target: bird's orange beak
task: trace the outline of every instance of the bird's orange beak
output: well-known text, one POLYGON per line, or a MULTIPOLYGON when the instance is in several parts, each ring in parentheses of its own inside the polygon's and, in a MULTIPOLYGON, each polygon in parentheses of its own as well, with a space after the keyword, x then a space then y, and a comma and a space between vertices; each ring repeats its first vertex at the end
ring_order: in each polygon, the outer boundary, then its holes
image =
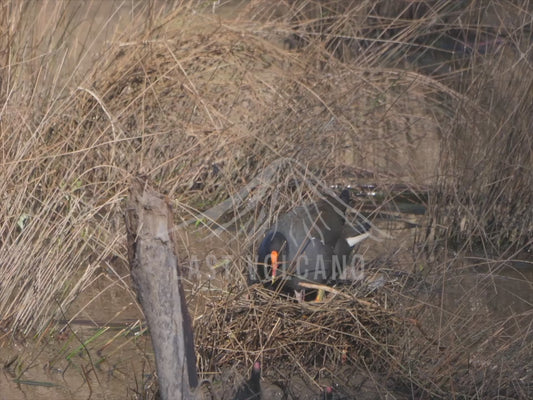
POLYGON ((273 284, 276 278, 276 275, 279 264, 278 263, 278 252, 276 251, 272 251, 271 254, 272 275, 272 282, 273 284))

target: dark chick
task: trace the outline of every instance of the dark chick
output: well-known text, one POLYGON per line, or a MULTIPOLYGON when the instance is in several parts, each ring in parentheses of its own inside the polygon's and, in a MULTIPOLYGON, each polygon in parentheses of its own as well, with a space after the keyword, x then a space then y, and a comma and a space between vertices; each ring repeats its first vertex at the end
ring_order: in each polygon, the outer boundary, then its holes
POLYGON ((233 400, 259 400, 262 398, 261 393, 261 387, 260 383, 261 375, 261 365, 259 361, 254 363, 254 365, 251 374, 250 379, 243 384, 238 390, 233 400))
POLYGON ((320 400, 348 400, 348 398, 343 396, 338 393, 336 393, 332 387, 328 386, 329 387, 324 388, 320 396, 320 400))

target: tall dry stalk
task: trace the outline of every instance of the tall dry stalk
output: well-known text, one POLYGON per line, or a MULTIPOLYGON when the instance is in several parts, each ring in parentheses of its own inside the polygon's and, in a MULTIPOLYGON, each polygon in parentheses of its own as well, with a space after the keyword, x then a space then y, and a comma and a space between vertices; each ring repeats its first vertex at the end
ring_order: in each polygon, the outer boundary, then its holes
POLYGON ((144 21, 142 4, 96 2, 33 2, 3 1, 1 42, 3 67, 0 71, 1 90, 0 139, 2 148, 0 189, 2 193, 0 259, 1 280, 0 309, 3 324, 13 330, 19 328, 26 332, 33 328, 42 328, 59 307, 65 310, 70 302, 94 279, 97 268, 110 254, 121 255, 123 243, 120 232, 117 228, 118 208, 122 194, 121 183, 127 177, 110 150, 103 159, 96 156, 103 148, 113 148, 116 137, 101 138, 101 133, 69 128, 67 123, 74 114, 73 103, 87 83, 84 79, 100 57, 105 55, 111 38, 121 39, 112 32, 127 21, 144 21))

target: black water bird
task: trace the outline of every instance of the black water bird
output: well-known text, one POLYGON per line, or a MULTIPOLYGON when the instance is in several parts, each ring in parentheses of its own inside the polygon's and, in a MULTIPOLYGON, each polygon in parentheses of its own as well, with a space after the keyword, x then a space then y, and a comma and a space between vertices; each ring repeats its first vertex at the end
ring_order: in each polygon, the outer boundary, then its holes
POLYGON ((250 378, 239 388, 233 400, 261 400, 261 387, 260 383, 261 375, 261 365, 259 361, 254 363, 250 378))
MULTIPOLYGON (((345 221, 346 208, 349 201, 349 190, 344 190, 339 197, 327 196, 315 203, 297 207, 278 218, 277 223, 268 230, 258 249, 257 270, 258 276, 265 285, 287 292, 294 291, 298 300, 302 300, 305 296, 304 288, 300 283, 324 284, 329 281, 336 270, 341 269, 348 263, 349 254, 357 243, 369 236, 369 224, 364 224, 357 230, 348 230, 345 221)), ((321 300, 324 291, 319 290, 316 300, 321 300)))

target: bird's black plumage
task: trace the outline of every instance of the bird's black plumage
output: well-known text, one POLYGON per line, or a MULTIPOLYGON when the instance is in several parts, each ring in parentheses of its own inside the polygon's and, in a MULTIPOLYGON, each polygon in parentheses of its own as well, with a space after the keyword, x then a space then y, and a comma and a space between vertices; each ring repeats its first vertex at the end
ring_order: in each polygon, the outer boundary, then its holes
POLYGON ((346 205, 349 200, 349 193, 346 189, 339 197, 327 196, 319 201, 308 205, 296 207, 291 211, 279 217, 277 221, 267 232, 258 249, 257 272, 260 279, 267 285, 297 291, 302 290, 301 282, 325 284, 331 277, 333 269, 337 267, 342 268, 346 263, 353 246, 345 225, 345 217, 346 205))

